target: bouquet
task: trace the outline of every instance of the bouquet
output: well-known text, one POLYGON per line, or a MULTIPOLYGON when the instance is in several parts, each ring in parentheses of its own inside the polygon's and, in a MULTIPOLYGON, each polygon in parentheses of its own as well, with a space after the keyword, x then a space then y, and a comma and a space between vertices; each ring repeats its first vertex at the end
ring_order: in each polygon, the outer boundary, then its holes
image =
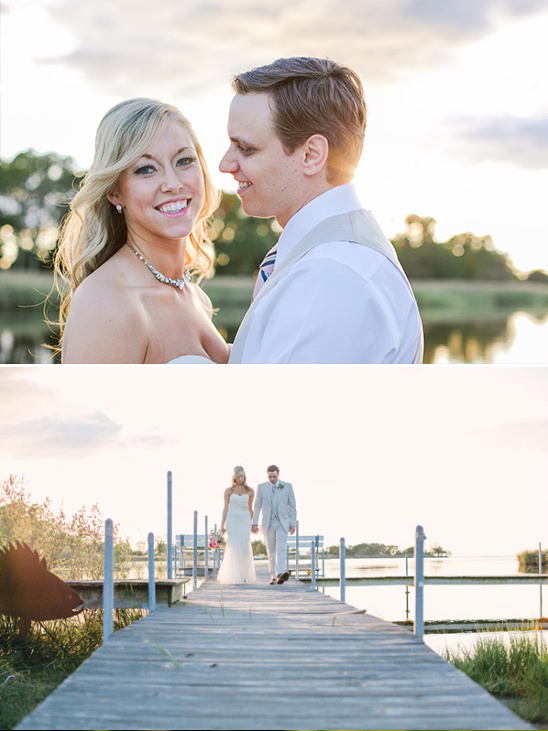
POLYGON ((217 531, 211 530, 209 538, 209 548, 216 549, 224 545, 224 539, 221 531, 217 531))

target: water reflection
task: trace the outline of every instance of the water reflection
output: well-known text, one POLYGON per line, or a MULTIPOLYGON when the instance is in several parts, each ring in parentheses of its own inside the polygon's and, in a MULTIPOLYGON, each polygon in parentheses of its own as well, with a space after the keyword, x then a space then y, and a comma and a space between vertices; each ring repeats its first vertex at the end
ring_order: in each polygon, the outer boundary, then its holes
MULTIPOLYGON (((432 321, 425 317, 425 364, 435 364, 548 363, 548 313, 539 316, 521 311, 517 311, 507 316, 472 320, 432 321)), ((0 364, 56 363, 51 351, 47 346, 55 346, 55 339, 38 312, 21 312, 0 317, 0 364)), ((215 323, 224 337, 232 343, 237 327, 238 318, 232 312, 225 323, 222 310, 215 316, 215 323)))

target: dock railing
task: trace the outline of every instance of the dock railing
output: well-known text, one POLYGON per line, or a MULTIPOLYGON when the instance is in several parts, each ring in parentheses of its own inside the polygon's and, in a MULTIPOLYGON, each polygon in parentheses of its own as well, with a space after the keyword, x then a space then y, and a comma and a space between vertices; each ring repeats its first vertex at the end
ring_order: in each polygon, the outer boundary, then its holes
MULTIPOLYGON (((297 579, 303 569, 301 565, 301 559, 310 556, 311 567, 310 571, 312 574, 312 561, 314 561, 314 574, 316 578, 325 577, 325 558, 324 535, 300 535, 297 527, 296 533, 292 536, 288 536, 286 546, 288 571, 293 570, 297 579)), ((304 571, 309 571, 305 567, 304 571)))

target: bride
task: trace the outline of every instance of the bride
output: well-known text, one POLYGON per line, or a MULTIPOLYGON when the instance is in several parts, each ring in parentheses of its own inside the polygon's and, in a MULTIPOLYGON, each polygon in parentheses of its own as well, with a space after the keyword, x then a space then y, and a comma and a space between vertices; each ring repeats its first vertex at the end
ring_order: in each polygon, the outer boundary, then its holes
POLYGON ((218 573, 217 580, 223 584, 240 584, 256 580, 250 539, 251 531, 252 509, 254 490, 246 485, 246 477, 243 467, 235 466, 232 480, 232 486, 226 489, 224 495, 224 507, 221 524, 221 531, 227 533, 227 541, 222 563, 218 573))
POLYGON ((64 318, 68 314, 62 335, 62 363, 227 363, 229 348, 211 321, 213 311, 209 297, 189 278, 212 276, 213 252, 205 224, 218 205, 218 195, 213 185, 199 143, 189 122, 175 107, 150 99, 141 98, 120 102, 106 114, 98 127, 94 160, 75 197, 62 228, 56 263, 56 281, 62 297, 60 318, 62 332, 64 318), (68 280, 69 294, 59 281, 68 280))

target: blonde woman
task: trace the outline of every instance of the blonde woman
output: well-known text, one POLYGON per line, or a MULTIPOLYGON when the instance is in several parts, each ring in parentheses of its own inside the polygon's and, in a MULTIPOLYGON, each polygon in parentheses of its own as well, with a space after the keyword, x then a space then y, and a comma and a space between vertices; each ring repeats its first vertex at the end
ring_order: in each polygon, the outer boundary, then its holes
POLYGON ((70 291, 62 303, 61 322, 68 312, 62 338, 62 363, 227 363, 229 348, 211 321, 212 307, 209 299, 190 277, 211 277, 213 260, 212 249, 206 230, 207 220, 217 206, 218 200, 201 148, 189 122, 175 107, 150 99, 131 99, 115 106, 105 115, 98 128, 94 160, 75 198, 62 230, 56 264, 56 276, 68 280, 70 291))
POLYGON ((254 490, 247 485, 245 472, 242 466, 236 466, 233 473, 232 486, 226 489, 224 495, 224 507, 222 516, 221 527, 222 532, 227 534, 227 540, 223 560, 217 576, 218 581, 223 584, 240 584, 253 581, 256 579, 250 538, 251 534, 252 509, 254 494, 254 490))

